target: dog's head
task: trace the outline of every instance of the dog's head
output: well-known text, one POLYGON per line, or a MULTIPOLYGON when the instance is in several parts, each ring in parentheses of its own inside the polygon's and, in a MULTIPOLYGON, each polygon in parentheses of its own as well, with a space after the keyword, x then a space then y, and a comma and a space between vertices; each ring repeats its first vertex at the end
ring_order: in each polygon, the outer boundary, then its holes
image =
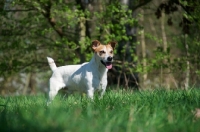
POLYGON ((117 43, 113 41, 108 43, 107 45, 102 45, 98 40, 94 40, 92 43, 92 48, 95 53, 95 56, 98 62, 99 60, 102 64, 103 65, 108 69, 111 69, 112 68, 113 54, 114 52, 113 51, 117 43))

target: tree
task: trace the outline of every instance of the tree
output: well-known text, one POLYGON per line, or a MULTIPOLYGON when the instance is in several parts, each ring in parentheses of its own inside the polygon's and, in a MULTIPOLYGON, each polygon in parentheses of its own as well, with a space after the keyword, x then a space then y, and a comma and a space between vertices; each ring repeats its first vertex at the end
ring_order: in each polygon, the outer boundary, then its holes
MULTIPOLYGON (((179 26, 182 28, 182 32, 183 36, 177 37, 177 42, 179 47, 183 53, 184 56, 175 59, 174 61, 174 65, 181 64, 181 68, 185 73, 184 86, 187 90, 190 85, 190 81, 194 80, 195 79, 191 79, 191 75, 196 78, 197 80, 199 75, 194 73, 199 73, 199 61, 198 63, 199 57, 199 33, 200 23, 199 25, 200 18, 198 14, 200 10, 199 8, 200 2, 196 1, 186 0, 167 0, 169 1, 161 2, 157 9, 155 15, 156 13, 157 18, 163 17, 164 16, 160 13, 163 11, 169 16, 167 22, 169 26, 173 26, 173 21, 172 17, 170 17, 173 13, 180 11, 182 11, 182 18, 179 22, 179 26), (189 71, 194 71, 196 72, 191 72, 189 71)), ((193 83, 198 83, 194 81, 193 81, 193 83)))
POLYGON ((103 43, 106 43, 112 40, 118 41, 125 40, 125 41, 130 40, 126 33, 125 26, 123 25, 134 25, 138 22, 132 17, 128 17, 132 15, 132 10, 124 10, 124 5, 121 5, 119 1, 102 1, 100 5, 94 1, 86 1, 78 0, 74 1, 70 0, 20 0, 7 3, 9 7, 1 11, 1 20, 0 50, 1 48, 0 57, 1 57, 0 68, 1 77, 3 80, 1 90, 3 90, 3 87, 7 87, 6 84, 12 84, 12 80, 18 80, 17 83, 23 82, 22 89, 18 88, 13 88, 14 85, 10 86, 9 90, 10 92, 14 89, 25 93, 29 90, 23 90, 23 87, 30 87, 30 80, 34 80, 32 76, 33 75, 37 77, 38 73, 46 72, 49 68, 46 61, 46 56, 53 56, 58 66, 61 65, 72 64, 76 64, 90 59, 92 54, 90 47, 91 40, 98 39, 103 43), (20 74, 26 74, 23 79, 19 78, 20 74), (94 32, 96 36, 92 36, 94 32), (26 73, 32 73, 30 75, 26 73), (118 23, 113 23, 114 21, 118 23))

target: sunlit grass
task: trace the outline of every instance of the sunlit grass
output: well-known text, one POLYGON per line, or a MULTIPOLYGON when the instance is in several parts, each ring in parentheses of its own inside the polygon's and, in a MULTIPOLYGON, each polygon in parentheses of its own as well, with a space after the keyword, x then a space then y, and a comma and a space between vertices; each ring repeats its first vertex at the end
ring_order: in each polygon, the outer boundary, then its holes
POLYGON ((138 92, 130 91, 111 91, 107 91, 103 99, 99 99, 96 97, 93 101, 89 100, 85 97, 82 98, 78 95, 74 95, 64 98, 60 95, 58 95, 49 107, 46 107, 46 99, 44 95, 32 96, 4 97, 0 97, 0 129, 4 131, 69 131, 104 132, 110 132, 139 131, 143 132, 166 131, 172 132, 173 131, 182 131, 180 132, 196 131, 200 130, 200 120, 194 117, 194 111, 196 108, 200 108, 200 90, 189 90, 187 91, 183 90, 167 91, 163 90, 143 91, 138 92))

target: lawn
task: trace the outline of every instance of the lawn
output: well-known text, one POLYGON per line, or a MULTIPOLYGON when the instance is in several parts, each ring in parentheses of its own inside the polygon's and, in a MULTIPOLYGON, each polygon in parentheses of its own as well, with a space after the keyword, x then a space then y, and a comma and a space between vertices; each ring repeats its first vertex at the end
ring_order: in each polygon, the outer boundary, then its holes
POLYGON ((46 107, 46 99, 44 95, 28 96, 0 97, 0 131, 17 131, 24 132, 22 131, 45 132, 45 131, 52 132, 64 132, 62 131, 71 132, 145 132, 196 132, 200 130, 200 120, 195 115, 195 109, 200 108, 200 90, 193 89, 191 90, 174 90, 168 91, 164 90, 142 91, 138 92, 121 90, 117 91, 111 90, 107 91, 103 99, 99 99, 96 97, 93 101, 89 100, 85 97, 82 98, 78 95, 74 95, 64 98, 60 95, 57 95, 55 99, 49 107, 46 107))

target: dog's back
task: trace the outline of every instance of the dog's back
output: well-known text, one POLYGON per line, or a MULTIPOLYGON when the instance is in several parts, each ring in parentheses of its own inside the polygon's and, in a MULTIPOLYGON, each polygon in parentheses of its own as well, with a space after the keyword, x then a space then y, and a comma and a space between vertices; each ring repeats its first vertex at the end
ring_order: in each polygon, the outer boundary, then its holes
POLYGON ((52 75, 51 78, 54 79, 58 80, 66 85, 63 87, 67 87, 70 91, 70 89, 77 90, 75 89, 79 87, 84 84, 83 83, 82 81, 85 80, 82 78, 84 78, 86 73, 85 73, 86 71, 87 63, 83 63, 85 64, 77 65, 69 65, 65 66, 57 67, 58 68, 54 70, 52 75))

